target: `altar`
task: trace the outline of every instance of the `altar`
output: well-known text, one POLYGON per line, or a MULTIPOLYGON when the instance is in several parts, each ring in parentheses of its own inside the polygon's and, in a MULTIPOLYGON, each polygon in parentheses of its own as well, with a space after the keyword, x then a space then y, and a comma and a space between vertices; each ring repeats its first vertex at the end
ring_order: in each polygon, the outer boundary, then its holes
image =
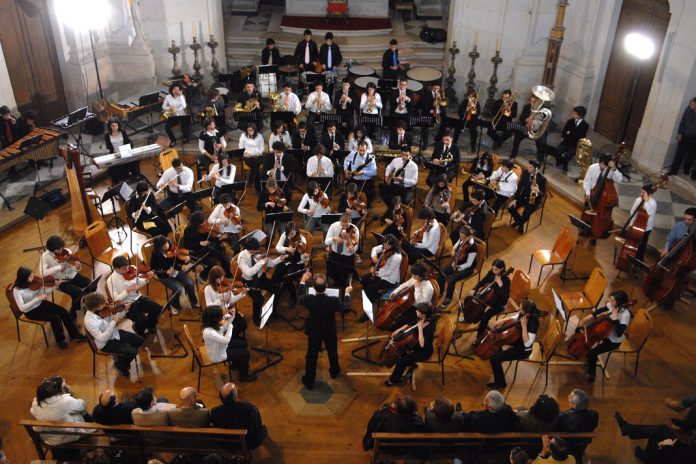
MULTIPOLYGON (((377 18, 389 18, 389 0, 349 0, 350 17, 377 18)), ((326 2, 317 0, 286 0, 285 5, 285 14, 289 16, 326 16, 326 2)))

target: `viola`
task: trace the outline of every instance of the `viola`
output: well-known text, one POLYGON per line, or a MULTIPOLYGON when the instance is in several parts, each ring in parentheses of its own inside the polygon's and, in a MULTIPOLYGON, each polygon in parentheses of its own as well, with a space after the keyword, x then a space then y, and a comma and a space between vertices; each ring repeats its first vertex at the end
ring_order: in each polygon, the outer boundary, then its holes
POLYGON ((76 254, 72 253, 68 250, 64 248, 56 251, 54 253, 56 261, 60 263, 67 263, 74 266, 78 265, 81 261, 80 262, 80 257, 76 254))
POLYGON ((466 242, 461 245, 460 246, 457 252, 456 259, 456 264, 459 265, 463 264, 463 262, 467 255, 471 247, 471 243, 467 240, 466 242))
POLYGON ((229 219, 231 223, 235 225, 239 225, 242 221, 241 214, 234 212, 240 210, 233 208, 235 207, 229 206, 231 207, 225 209, 223 213, 225 217, 229 219))
POLYGON ((669 251, 651 270, 644 280, 642 287, 645 295, 652 301, 660 303, 670 303, 679 298, 686 281, 685 276, 696 269, 696 227, 693 227, 687 236, 672 245, 669 251))
POLYGON ((420 228, 413 233, 412 241, 410 242, 415 243, 420 242, 423 240, 425 232, 430 229, 430 221, 426 220, 420 228))
POLYGON ((63 282, 64 281, 60 279, 56 279, 54 276, 50 275, 42 278, 38 276, 34 276, 34 278, 29 284, 29 289, 33 291, 38 290, 42 288, 51 288, 63 282))
POLYGON ((307 244, 302 242, 301 234, 297 233, 294 237, 289 240, 290 247, 294 248, 296 254, 302 255, 307 253, 307 244))
MULTIPOLYGON (((585 358, 593 346, 605 339, 611 334, 614 324, 610 317, 611 311, 609 310, 595 318, 590 323, 583 327, 579 327, 574 335, 569 340, 567 346, 567 351, 569 355, 578 360, 585 358)), ((629 308, 636 304, 638 300, 634 299, 627 303, 626 307, 629 308)))
MULTIPOLYGON (((418 322, 398 334, 389 338, 382 348, 379 357, 380 363, 386 367, 390 368, 395 365, 398 359, 417 346, 419 342, 418 337, 419 339, 418 322)), ((424 323, 424 327, 432 323, 436 319, 427 319, 424 323)))
POLYGON ((175 247, 172 248, 165 253, 166 258, 175 258, 179 260, 184 261, 190 256, 190 254, 189 250, 181 248, 175 247))
MULTIPOLYGON (((491 283, 479 289, 473 296, 469 295, 464 300, 462 310, 464 319, 466 323, 479 323, 486 310, 493 302, 496 296, 496 292, 492 290, 497 284, 495 278, 491 283)), ((507 270, 500 274, 501 278, 505 275, 510 275, 514 272, 514 268, 510 266, 507 270)))
POLYGON ((407 287, 386 301, 381 307, 380 313, 375 321, 375 327, 382 330, 390 330, 405 311, 412 307, 415 302, 414 289, 411 287, 407 287))
POLYGON ((269 201, 275 203, 277 207, 282 208, 284 208, 287 202, 287 199, 282 197, 281 193, 277 191, 276 192, 269 194, 269 201))
POLYGON ((379 270, 380 269, 385 266, 387 262, 396 252, 393 248, 388 250, 383 250, 376 265, 375 266, 375 271, 379 270))
MULTIPOLYGON (((592 230, 591 235, 594 240, 601 238, 608 238, 610 230, 613 226, 612 212, 613 208, 618 205, 618 195, 613 180, 608 179, 611 169, 607 167, 598 180, 596 184, 593 188, 588 202, 589 210, 583 211, 581 218, 582 221, 590 225, 592 230)), ((625 142, 621 142, 617 151, 612 157, 612 162, 617 163, 624 151, 626 146, 625 142)))
POLYGON ((123 276, 125 280, 133 280, 137 277, 142 278, 147 278, 150 271, 150 268, 146 266, 140 266, 137 268, 131 265, 123 276))
POLYGON ((348 207, 354 210, 360 214, 364 214, 366 210, 366 196, 362 191, 359 195, 352 197, 347 198, 348 207))

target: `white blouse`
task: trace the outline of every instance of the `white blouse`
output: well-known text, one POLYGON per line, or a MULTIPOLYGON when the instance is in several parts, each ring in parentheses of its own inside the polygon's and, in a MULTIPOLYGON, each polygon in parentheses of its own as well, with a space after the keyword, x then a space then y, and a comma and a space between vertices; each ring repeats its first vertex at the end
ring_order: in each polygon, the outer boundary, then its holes
POLYGON ((245 150, 244 157, 259 156, 263 155, 265 148, 265 144, 262 135, 257 133, 256 137, 252 138, 249 138, 247 133, 242 133, 239 140, 239 148, 245 150))
POLYGON ((367 93, 364 93, 361 97, 360 108, 361 112, 367 114, 379 114, 379 111, 384 107, 381 100, 381 96, 377 93, 374 94, 375 98, 374 106, 370 112, 367 111, 368 102, 367 97, 367 93))

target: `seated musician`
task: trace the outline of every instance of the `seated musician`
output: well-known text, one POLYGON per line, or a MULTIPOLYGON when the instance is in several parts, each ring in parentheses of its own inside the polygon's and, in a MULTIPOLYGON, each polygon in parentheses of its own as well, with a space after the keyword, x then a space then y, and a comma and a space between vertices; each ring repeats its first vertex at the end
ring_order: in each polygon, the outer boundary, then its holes
POLYGON ((414 92, 407 88, 408 83, 408 79, 404 77, 399 78, 398 87, 391 92, 390 102, 392 115, 398 117, 406 118, 410 115, 413 115, 414 101, 414 92))
POLYGON ((330 96, 328 93, 324 92, 324 84, 319 80, 315 85, 315 90, 308 95, 305 105, 307 112, 306 124, 309 129, 314 129, 314 122, 319 122, 320 114, 322 112, 328 112, 333 109, 330 96))
POLYGON ((367 145, 367 153, 372 154, 373 150, 373 146, 372 141, 368 135, 365 126, 361 124, 358 124, 353 133, 349 135, 348 142, 347 150, 353 152, 357 151, 358 145, 361 142, 365 142, 367 145))
POLYGON ((341 88, 336 91, 334 97, 333 105, 336 110, 336 114, 341 115, 342 120, 345 125, 346 134, 354 128, 354 117, 356 109, 356 97, 354 89, 352 87, 352 82, 350 78, 346 77, 342 81, 341 88))
POLYGON ((452 181, 457 175, 460 157, 459 150, 457 146, 452 145, 452 135, 448 132, 444 132, 440 142, 435 143, 431 159, 431 163, 437 165, 440 169, 432 169, 429 174, 426 180, 427 184, 432 187, 438 174, 443 173, 447 174, 448 181, 452 181))
MULTIPOLYGON (((399 245, 399 240, 393 235, 387 234, 383 236, 382 243, 372 248, 371 255, 372 264, 370 268, 370 273, 361 278, 361 284, 369 300, 376 304, 379 297, 380 290, 384 290, 398 286, 401 280, 400 269, 403 257, 399 245)), ((361 321, 367 320, 365 315, 361 317, 361 321)))
POLYGON ((412 232, 411 242, 403 240, 402 246, 409 258, 409 262, 413 263, 422 258, 433 258, 436 254, 438 249, 441 233, 439 224, 435 217, 433 211, 428 208, 422 208, 417 217, 423 221, 420 227, 412 232))
POLYGON ((510 159, 501 160, 500 167, 489 177, 490 184, 493 185, 497 195, 495 201, 491 207, 495 211, 496 215, 501 207, 506 205, 508 201, 514 194, 517 188, 517 183, 518 179, 516 174, 513 169, 515 163, 510 159))
POLYGON ((106 280, 105 284, 110 293, 113 300, 130 305, 126 316, 133 321, 133 327, 136 333, 143 336, 148 332, 152 333, 156 331, 157 322, 163 307, 150 298, 142 294, 139 289, 146 286, 151 278, 155 276, 154 271, 149 271, 142 277, 136 272, 135 277, 129 280, 127 276, 130 267, 128 258, 124 256, 116 256, 112 262, 113 271, 106 280))
POLYGON ((148 183, 144 181, 140 181, 136 186, 135 193, 131 198, 128 204, 127 212, 134 221, 137 228, 146 232, 152 236, 163 235, 167 235, 171 232, 171 228, 168 222, 165 218, 165 213, 156 201, 154 193, 148 183))
MULTIPOLYGON (((505 272, 505 262, 501 259, 495 259, 492 264, 491 268, 488 272, 474 287, 469 293, 470 296, 475 296, 478 291, 486 287, 493 282, 495 283, 489 291, 494 292, 494 297, 489 300, 489 307, 482 316, 478 329, 478 335, 482 334, 488 327, 489 321, 495 316, 501 313, 506 307, 510 292, 510 278, 505 272)), ((465 321, 460 317, 460 323, 465 321)))
POLYGON ((406 204, 412 203, 415 189, 418 179, 418 166, 411 158, 410 146, 404 144, 401 148, 401 156, 392 160, 387 167, 385 171, 385 183, 381 185, 381 195, 385 203, 389 204, 392 197, 397 195, 401 197, 403 202, 406 204))
POLYGON ((244 226, 239 207, 234 204, 230 194, 225 193, 219 196, 219 202, 213 209, 207 220, 208 226, 218 228, 217 237, 219 241, 226 241, 233 249, 236 255, 239 251, 239 246, 240 232, 242 232, 244 226))
MULTIPOLYGON (((266 269, 269 267, 274 267, 284 260, 286 256, 281 256, 275 259, 271 259, 263 251, 257 239, 251 237, 246 239, 242 245, 246 248, 237 255, 237 263, 241 274, 241 278, 253 303, 253 321, 255 325, 259 326, 261 322, 262 310, 264 299, 259 290, 265 290, 273 294, 279 294, 279 287, 266 276, 266 269)), ((278 308, 278 302, 279 298, 274 298, 274 308, 278 308)))
POLYGON ((601 154, 598 163, 594 163, 589 166, 583 181, 583 186, 585 193, 584 201, 586 204, 591 201, 592 191, 597 184, 601 177, 606 175, 606 180, 611 180, 616 183, 620 183, 623 179, 623 175, 617 168, 612 156, 608 154, 601 154))
POLYGON ((166 197, 159 205, 165 211, 183 202, 185 202, 189 209, 193 212, 202 210, 199 201, 194 199, 191 194, 193 188, 194 176, 192 170, 183 164, 181 158, 174 158, 172 161, 172 166, 164 171, 156 185, 157 189, 165 187, 166 197))
POLYGON ((254 186, 258 193, 262 190, 259 173, 259 169, 263 162, 263 158, 265 147, 263 136, 257 130, 256 124, 252 122, 248 124, 240 136, 238 145, 240 149, 244 149, 243 160, 250 169, 249 177, 247 179, 247 187, 254 186))
POLYGON ((625 291, 619 290, 610 294, 608 301, 604 307, 596 309, 592 314, 586 316, 580 321, 575 315, 569 319, 566 334, 568 339, 581 327, 587 326, 595 319, 605 313, 609 313, 609 318, 613 326, 611 334, 591 349, 587 354, 587 379, 590 383, 594 382, 596 373, 596 364, 599 355, 605 353, 615 350, 621 345, 625 337, 625 332, 631 320, 631 313, 628 308, 629 299, 628 295, 625 291))
POLYGON ((208 93, 208 100, 205 107, 206 111, 209 109, 217 113, 217 116, 213 116, 216 123, 216 128, 223 136, 229 131, 225 121, 225 109, 227 105, 226 100, 217 88, 211 87, 208 93))
POLYGON ((392 197, 387 209, 380 219, 387 226, 382 230, 381 234, 384 235, 390 234, 395 236, 399 241, 406 236, 406 232, 410 230, 411 222, 411 218, 406 213, 400 196, 397 195, 392 197))
MULTIPOLYGON (((114 117, 106 121, 106 132, 104 136, 104 140, 108 153, 119 153, 119 146, 128 145, 133 145, 121 123, 120 119, 114 117)), ((138 160, 132 162, 108 167, 107 170, 112 181, 112 185, 115 185, 122 181, 132 178, 140 173, 138 160)))
MULTIPOLYGON (((473 153, 477 151, 478 129, 477 131, 479 116, 481 112, 481 108, 476 90, 472 89, 468 90, 466 98, 463 100, 458 109, 458 114, 461 121, 464 121, 464 128, 468 129, 470 137, 470 151, 473 153)), ((454 134, 454 141, 457 143, 462 129, 456 128, 454 134)))
POLYGON ((508 209, 513 219, 512 226, 515 227, 520 234, 524 233, 524 226, 529 219, 531 215, 541 204, 543 196, 546 194, 547 182, 543 174, 539 170, 540 164, 536 158, 528 161, 527 169, 523 173, 516 190, 508 204, 508 209), (523 209, 521 214, 517 211, 521 208, 523 209))
POLYGON ((396 129, 390 133, 388 148, 391 150, 400 150, 403 145, 411 146, 413 143, 412 137, 407 131, 408 126, 406 121, 400 119, 396 124, 396 129))
POLYGON ((321 205, 321 199, 328 201, 328 197, 325 192, 321 189, 316 181, 308 181, 307 191, 301 200, 297 209, 298 212, 304 215, 305 226, 304 230, 313 231, 319 226, 325 235, 329 229, 329 225, 321 223, 321 217, 325 214, 330 214, 331 210, 330 206, 325 207, 321 205))
POLYGON ((285 154, 286 146, 281 142, 275 142, 271 148, 273 153, 268 155, 264 161, 264 180, 273 178, 280 187, 281 185, 285 197, 289 202, 291 199, 292 190, 293 184, 292 174, 294 167, 295 161, 292 155, 285 154))
MULTIPOLYGON (((493 382, 487 384, 488 388, 495 389, 502 389, 506 387, 505 375, 502 366, 502 362, 507 361, 526 359, 531 355, 534 342, 539 328, 538 311, 536 304, 531 300, 527 299, 521 304, 520 311, 516 317, 520 324, 521 328, 521 337, 508 347, 504 347, 490 358, 490 362, 494 378, 493 382)), ((506 322, 503 318, 493 324, 493 328, 497 327, 506 322)))
MULTIPOLYGON (((436 325, 436 319, 433 319, 433 309, 432 304, 428 303, 415 304, 415 317, 408 320, 404 320, 404 324, 392 333, 392 337, 396 336, 400 333, 416 325, 418 332, 418 340, 417 344, 403 355, 399 357, 390 377, 385 381, 385 385, 389 387, 395 386, 400 383, 407 368, 412 368, 417 362, 429 360, 433 353, 433 344, 436 325)), ((410 315, 413 313, 406 313, 410 315)))
POLYGON ((451 213, 450 200, 452 195, 452 191, 448 183, 447 174, 443 173, 438 175, 435 183, 429 191, 424 201, 424 206, 429 208, 436 212, 449 215, 451 213))
POLYGON ((235 166, 227 153, 223 152, 217 157, 217 162, 210 167, 209 173, 205 176, 205 180, 212 182, 215 188, 215 193, 214 197, 215 201, 219 201, 219 194, 220 190, 223 186, 232 184, 234 181, 236 173, 236 166, 235 166))
POLYGON ((578 141, 586 136, 589 129, 589 125, 584 119, 587 109, 583 106, 577 106, 573 108, 572 117, 567 120, 562 131, 562 142, 557 146, 556 161, 556 167, 560 166, 564 173, 567 173, 569 160, 575 156, 578 141))
MULTIPOLYGON (((337 161, 334 153, 335 151, 344 150, 345 144, 345 139, 342 133, 336 130, 336 122, 331 121, 326 124, 326 130, 321 135, 320 140, 320 144, 328 150, 328 155, 332 160, 337 161)), ((308 125, 308 126, 312 131, 314 127, 308 125)))
POLYGON ((314 71, 318 57, 318 48, 316 42, 312 40, 312 30, 306 29, 303 34, 303 39, 296 46, 294 53, 295 62, 299 64, 300 69, 303 71, 314 71))
POLYGON ((326 149, 322 144, 317 144, 314 149, 314 155, 309 158, 307 162, 306 173, 308 179, 316 178, 329 179, 333 179, 334 175, 334 164, 330 158, 326 157, 326 149))
POLYGON ((633 218, 629 224, 629 228, 632 226, 636 218, 636 211, 641 207, 644 209, 648 216, 647 224, 644 231, 642 239, 636 252, 635 258, 641 261, 643 261, 649 238, 654 226, 654 223, 657 212, 657 203, 652 194, 654 193, 654 186, 651 184, 646 184, 641 188, 640 195, 634 202, 630 211, 630 216, 633 218))
POLYGON ((479 152, 476 158, 472 162, 468 169, 470 176, 467 180, 462 183, 463 199, 465 203, 469 201, 469 190, 473 185, 474 189, 480 183, 486 184, 493 171, 493 160, 491 154, 486 151, 482 152, 479 152))
MULTIPOLYGON (((257 211, 264 211, 265 215, 292 211, 287 205, 287 201, 280 190, 274 178, 270 178, 266 183, 264 189, 259 196, 257 207, 257 211)), ((284 229, 286 222, 278 222, 277 220, 274 228, 274 221, 266 222, 266 216, 264 216, 264 230, 270 241, 273 239, 272 233, 275 235, 284 229)))
POLYGON ((277 120, 274 124, 273 130, 269 136, 268 145, 271 148, 275 142, 279 142, 283 144, 286 148, 291 148, 292 144, 290 132, 286 129, 284 124, 282 120, 277 120))
POLYGON ((179 123, 182 133, 184 139, 184 143, 188 143, 189 135, 190 116, 187 113, 187 104, 186 99, 183 93, 182 84, 176 83, 169 87, 169 93, 164 99, 162 107, 162 111, 172 111, 174 115, 166 119, 165 126, 165 130, 170 140, 170 148, 176 145, 176 139, 172 130, 173 126, 179 123))
POLYGON ((196 290, 193 280, 188 276, 188 272, 192 269, 184 270, 183 265, 192 263, 191 257, 183 253, 177 257, 177 250, 172 248, 172 245, 166 236, 161 235, 153 238, 153 246, 150 266, 152 270, 157 276, 158 280, 176 295, 172 300, 172 314, 178 314, 182 308, 180 300, 181 293, 185 292, 193 309, 200 309, 200 305, 197 298, 196 290))
POLYGON ((411 278, 401 284, 390 293, 390 299, 392 300, 406 289, 413 289, 414 295, 414 305, 423 304, 433 304, 434 290, 433 284, 427 279, 428 271, 424 264, 416 262, 410 266, 411 278))
POLYGON ((220 244, 219 240, 213 237, 203 212, 197 212, 191 214, 188 219, 188 224, 184 230, 183 239, 183 247, 188 250, 193 260, 202 259, 199 263, 205 267, 200 275, 203 280, 207 280, 208 273, 211 267, 215 265, 221 265, 225 270, 227 276, 231 276, 229 261, 225 255, 224 250, 220 244))
POLYGON ((339 199, 338 208, 338 212, 343 213, 349 213, 351 216, 351 223, 356 224, 368 213, 366 201, 366 196, 363 191, 358 189, 358 185, 354 182, 349 182, 346 186, 344 192, 339 199))
POLYGON ((90 283, 90 279, 82 275, 80 272, 82 265, 81 261, 77 260, 59 260, 58 254, 67 254, 68 256, 72 253, 65 248, 65 243, 61 237, 57 235, 51 235, 46 242, 46 250, 41 254, 40 263, 41 275, 44 277, 51 276, 61 281, 57 288, 62 292, 70 296, 72 301, 70 312, 70 316, 75 321, 77 317, 77 312, 80 308, 80 300, 83 291, 90 283))
MULTIPOLYGON (((517 156, 521 142, 529 138, 528 121, 532 114, 532 106, 537 107, 539 106, 539 99, 534 94, 530 94, 529 103, 524 105, 519 118, 519 123, 523 126, 523 130, 513 129, 513 143, 510 158, 513 159, 517 156)), ((536 159, 543 163, 543 159, 542 146, 546 144, 547 136, 546 131, 542 136, 534 140, 537 152, 536 155, 536 159)))
POLYGON ((356 253, 359 243, 359 231, 357 227, 352 224, 350 214, 344 212, 339 221, 333 223, 328 229, 324 243, 330 250, 327 263, 328 277, 332 279, 338 287, 343 288, 348 285, 349 277, 355 274, 355 261, 356 253))
MULTIPOLYGON (((429 91, 424 89, 420 103, 421 116, 431 116, 435 124, 439 117, 440 123, 439 128, 434 140, 441 140, 445 130, 446 130, 446 121, 447 117, 446 113, 446 109, 439 104, 442 97, 440 84, 439 81, 431 84, 429 91)), ((428 137, 426 136, 424 143, 427 144, 428 137)), ((426 126, 426 134, 430 131, 426 126)))
POLYGON ((0 107, 0 142, 3 149, 13 144, 20 137, 17 137, 17 119, 12 115, 9 107, 5 105, 0 107))
POLYGON ((452 214, 451 219, 455 227, 449 237, 454 244, 458 239, 457 227, 463 222, 469 225, 478 239, 485 241, 485 226, 486 216, 488 212, 488 206, 485 200, 485 193, 481 190, 475 190, 469 202, 463 204, 461 210, 452 214))
POLYGON ((477 246, 474 237, 474 231, 469 225, 463 224, 458 231, 458 240, 454 243, 452 251, 452 259, 451 263, 444 267, 438 278, 438 283, 441 290, 445 290, 445 282, 447 286, 444 300, 440 307, 448 307, 452 300, 457 283, 472 275, 475 265, 475 261, 477 253, 477 246))
POLYGON ((377 173, 377 168, 375 159, 368 151, 368 144, 364 141, 360 141, 357 147, 357 151, 354 151, 345 157, 344 161, 343 172, 346 182, 354 182, 362 186, 362 191, 366 193, 367 207, 369 208, 375 195, 374 182, 374 178, 377 173))
POLYGON ((691 232, 696 222, 696 207, 691 207, 686 209, 683 218, 683 220, 675 224, 671 229, 665 240, 664 248, 660 252, 660 256, 663 257, 667 255, 671 249, 688 236, 691 232))
POLYGON ((311 260, 311 251, 307 247, 307 242, 304 236, 300 232, 298 226, 293 222, 288 222, 282 232, 276 245, 275 250, 282 255, 286 256, 285 260, 277 264, 272 275, 272 281, 282 286, 282 290, 277 294, 276 298, 282 297, 284 291, 289 292, 292 306, 296 305, 296 290, 294 282, 300 279, 301 275, 306 263, 311 260))
POLYGON ((246 340, 240 337, 238 326, 243 320, 237 316, 236 309, 232 307, 226 310, 217 305, 206 306, 202 314, 202 336, 206 349, 211 361, 215 363, 224 361, 228 361, 239 369, 239 380, 245 383, 257 380, 257 374, 249 374, 249 348, 246 340))
POLYGON ((198 147, 201 154, 196 158, 196 163, 199 168, 199 174, 202 167, 210 173, 210 166, 217 162, 217 158, 218 154, 223 152, 227 145, 226 139, 223 133, 218 130, 215 119, 211 117, 206 117, 203 122, 203 130, 199 135, 198 147))
POLYGON ((287 81, 283 84, 283 92, 280 96, 279 105, 279 110, 284 111, 291 112, 297 117, 302 110, 301 102, 297 94, 292 91, 292 86, 291 82, 287 81))
POLYGON ((38 114, 36 110, 30 109, 23 113, 17 121, 16 134, 16 139, 18 140, 30 134, 34 130, 38 127, 38 114))
POLYGON ((495 114, 493 122, 488 125, 487 133, 493 140, 493 150, 497 149, 513 134, 508 128, 508 123, 512 122, 517 115, 517 111, 518 107, 517 102, 513 100, 511 90, 507 89, 503 91, 501 99, 496 101, 494 106, 495 114), (494 122, 496 125, 492 126, 494 122))
POLYGON ((244 132, 249 124, 254 123, 260 133, 263 128, 263 107, 261 98, 259 92, 256 90, 255 85, 252 81, 247 81, 243 90, 240 95, 238 102, 244 109, 247 105, 247 102, 251 101, 250 106, 254 107, 251 112, 255 115, 251 120, 243 119, 239 120, 238 128, 244 132))
POLYGON ((319 62, 321 66, 321 71, 335 71, 342 61, 342 55, 339 46, 333 42, 334 37, 331 32, 327 32, 324 37, 325 43, 320 46, 319 53, 319 62))
POLYGON ((305 154, 305 160, 312 152, 318 143, 313 127, 308 132, 306 122, 302 121, 298 123, 297 130, 292 137, 292 148, 298 150, 303 150, 305 154))
POLYGON ((265 42, 266 46, 262 49, 261 56, 261 61, 262 65, 281 65, 281 56, 279 50, 275 46, 275 39, 268 37, 265 42))
MULTIPOLYGON (((223 268, 219 266, 213 266, 208 275, 207 284, 204 289, 204 295, 206 306, 216 305, 226 309, 236 307, 236 303, 242 299, 247 295, 247 289, 243 287, 236 293, 232 290, 232 285, 227 285, 229 281, 225 279, 225 272, 223 268)), ((242 333, 246 327, 246 321, 244 321, 243 328, 237 326, 234 328, 242 333)), ((243 319, 243 315, 238 314, 239 319, 243 319)))
POLYGON ((391 39, 389 43, 389 48, 383 53, 382 62, 383 73, 382 74, 383 79, 397 79, 404 70, 404 67, 399 60, 398 41, 395 39, 391 39))

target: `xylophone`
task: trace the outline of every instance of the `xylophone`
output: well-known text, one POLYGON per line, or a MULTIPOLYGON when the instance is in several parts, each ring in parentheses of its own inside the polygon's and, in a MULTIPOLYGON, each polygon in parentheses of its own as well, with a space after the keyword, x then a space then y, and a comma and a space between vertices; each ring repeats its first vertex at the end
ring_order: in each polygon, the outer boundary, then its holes
POLYGON ((6 171, 22 162, 29 160, 39 161, 42 160, 51 160, 57 157, 59 153, 58 140, 62 133, 51 130, 36 128, 28 135, 18 140, 8 147, 0 150, 0 171, 6 171), (22 142, 36 136, 41 136, 41 140, 36 144, 24 149, 19 148, 22 142))
POLYGON ((164 90, 159 92, 160 99, 150 105, 140 106, 138 96, 125 99, 117 103, 109 103, 108 111, 110 116, 117 115, 122 120, 131 122, 140 116, 149 112, 154 109, 159 110, 167 94, 164 90))

